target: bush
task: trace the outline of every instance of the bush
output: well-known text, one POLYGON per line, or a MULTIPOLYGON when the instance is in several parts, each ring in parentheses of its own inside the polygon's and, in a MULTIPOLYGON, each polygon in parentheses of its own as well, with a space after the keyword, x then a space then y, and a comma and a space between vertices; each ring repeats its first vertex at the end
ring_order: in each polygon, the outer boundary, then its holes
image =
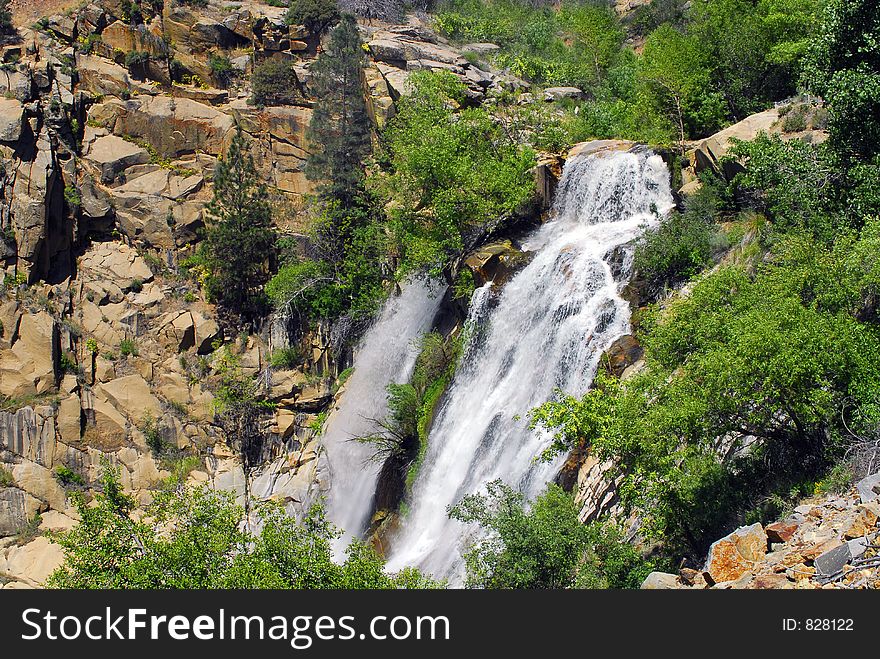
POLYGON ((4 467, 0 467, 0 487, 9 487, 14 485, 14 478, 12 474, 9 470, 4 467))
POLYGON ((139 352, 138 347, 136 343, 133 339, 123 339, 120 343, 119 350, 122 357, 134 356, 138 356, 139 352))
POLYGON ((292 104, 303 99, 303 94, 301 85, 294 68, 294 62, 285 60, 269 59, 255 67, 251 77, 252 93, 252 103, 259 105, 279 105, 292 104))
POLYGON ((641 277, 648 283, 650 294, 656 296, 665 289, 686 281, 705 267, 713 255, 713 248, 718 230, 715 221, 715 215, 719 202, 712 189, 705 185, 700 191, 686 200, 684 213, 672 211, 656 228, 648 229, 640 240, 635 251, 634 266, 641 277))
POLYGON ((296 346, 287 346, 287 347, 275 349, 271 354, 269 360, 271 367, 277 369, 293 369, 300 364, 302 357, 300 349, 296 346))
POLYGON ((235 72, 231 62, 227 57, 221 55, 211 54, 208 59, 208 65, 212 75, 218 83, 222 86, 228 85, 235 72))
POLYGON ((144 416, 141 423, 141 431, 143 434, 147 445, 155 457, 162 455, 170 445, 163 439, 160 427, 151 413, 147 412, 144 416))
POLYGON ((292 0, 288 11, 285 16, 285 22, 289 25, 303 25, 312 35, 319 35, 323 33, 339 20, 339 12, 337 7, 336 0, 292 0))
POLYGON ((150 60, 150 53, 146 51, 138 51, 132 50, 125 54, 124 63, 132 74, 142 77, 146 75, 146 67, 150 60))
POLYGON ((482 588, 636 588, 654 568, 653 564, 643 559, 635 548, 624 542, 619 531, 609 524, 582 525, 571 496, 552 483, 527 509, 522 495, 499 481, 488 483, 486 495, 468 495, 449 512, 451 517, 466 523, 478 523, 490 535, 471 547, 465 555, 468 586, 482 588))
POLYGON ((58 465, 55 470, 55 476, 60 483, 64 486, 86 486, 86 481, 82 476, 68 467, 63 465, 58 465))
POLYGON ((804 106, 800 106, 791 110, 783 117, 782 128, 783 132, 788 133, 803 131, 807 129, 807 115, 804 106))

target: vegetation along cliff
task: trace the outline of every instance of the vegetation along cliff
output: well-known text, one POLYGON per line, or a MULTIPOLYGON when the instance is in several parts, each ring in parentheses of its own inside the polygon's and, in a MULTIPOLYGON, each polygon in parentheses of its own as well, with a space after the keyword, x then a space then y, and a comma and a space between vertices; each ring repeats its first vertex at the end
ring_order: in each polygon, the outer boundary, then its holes
POLYGON ((869 0, 254 0, 0 0, 0 587, 275 588, 877 588, 880 583, 880 8, 869 0))

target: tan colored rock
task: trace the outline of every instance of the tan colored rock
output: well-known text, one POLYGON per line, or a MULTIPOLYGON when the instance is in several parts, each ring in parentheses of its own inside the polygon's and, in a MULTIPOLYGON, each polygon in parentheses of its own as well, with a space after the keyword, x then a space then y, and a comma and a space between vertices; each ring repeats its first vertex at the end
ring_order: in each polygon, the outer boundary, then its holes
POLYGON ((22 489, 13 487, 0 488, 0 537, 13 535, 17 533, 45 506, 41 501, 22 489))
POLYGON ((38 464, 28 461, 23 461, 13 467, 12 472, 16 485, 36 498, 47 503, 51 507, 57 510, 65 510, 67 496, 63 487, 59 484, 52 471, 38 464))
POLYGON ((214 319, 205 317, 194 311, 191 313, 195 331, 195 344, 198 354, 210 354, 213 350, 213 343, 221 334, 219 325, 214 319))
POLYGON ((20 101, 13 98, 6 98, 0 97, 0 141, 5 142, 16 142, 20 139, 24 117, 24 109, 20 101))
POLYGON ((162 413, 162 407, 160 401, 152 393, 148 384, 144 378, 137 374, 133 374, 110 381, 97 386, 93 389, 98 397, 104 397, 131 419, 137 423, 148 413, 157 419, 162 413))
POLYGON ((86 90, 97 96, 107 95, 120 96, 123 92, 132 90, 132 82, 125 68, 103 58, 79 53, 77 53, 77 70, 80 86, 86 90))
POLYGON ((567 157, 569 159, 578 156, 594 155, 598 153, 607 152, 623 152, 628 151, 636 146, 636 143, 624 140, 594 140, 586 142, 578 143, 569 150, 567 157))
POLYGON ((51 531, 55 532, 68 530, 76 526, 77 521, 61 512, 54 510, 50 510, 43 513, 41 516, 40 531, 51 531))
POLYGON ((60 546, 51 542, 48 538, 41 536, 22 546, 13 546, 6 553, 6 572, 13 578, 34 586, 41 585, 48 578, 50 574, 62 564, 64 559, 63 552, 60 546))
POLYGON ((677 575, 659 572, 651 572, 645 579, 641 585, 641 589, 652 590, 679 589, 683 587, 677 575))
POLYGON ((19 398, 50 392, 56 385, 56 360, 59 350, 58 344, 59 336, 58 329, 52 316, 44 310, 34 314, 22 315, 16 333, 17 339, 9 350, 0 351, 0 396, 19 398))
POLYGON ((760 132, 769 133, 771 128, 779 119, 778 110, 774 108, 760 113, 754 114, 737 123, 722 130, 699 143, 692 155, 695 171, 700 172, 707 169, 723 174, 729 180, 742 168, 733 163, 721 167, 720 160, 729 153, 733 139, 752 141, 760 132))
POLYGON ((57 427, 61 440, 68 444, 78 442, 81 437, 81 403, 80 398, 77 394, 73 394, 61 400, 59 406, 57 414, 57 427))
POLYGON ((186 98, 173 98, 161 95, 131 100, 118 114, 114 129, 115 133, 131 135, 147 141, 164 157, 176 158, 185 153, 201 151, 214 155, 223 154, 233 131, 234 125, 233 118, 211 106, 186 98))
POLYGON ((176 352, 181 352, 195 346, 195 328, 193 316, 188 310, 179 312, 171 312, 158 318, 156 322, 158 328, 157 333, 162 343, 176 352))
POLYGON ((160 473, 153 458, 148 455, 141 455, 135 463, 131 474, 132 484, 132 488, 136 490, 147 489, 153 486, 160 478, 160 473))
POLYGON ((95 165, 100 173, 101 179, 104 183, 110 183, 122 172, 128 167, 149 162, 150 156, 146 150, 115 135, 107 135, 94 140, 84 158, 95 165))
POLYGON ((4 449, 48 468, 52 466, 55 458, 56 446, 54 409, 50 406, 27 406, 12 412, 0 412, 0 449, 4 449))

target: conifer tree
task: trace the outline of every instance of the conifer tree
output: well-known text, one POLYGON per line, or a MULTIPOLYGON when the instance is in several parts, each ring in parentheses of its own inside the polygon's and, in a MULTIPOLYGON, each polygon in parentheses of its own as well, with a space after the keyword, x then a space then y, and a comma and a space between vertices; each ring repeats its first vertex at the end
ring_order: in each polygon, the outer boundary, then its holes
POLYGON ((335 202, 344 210, 353 205, 363 186, 363 160, 371 151, 371 127, 364 97, 362 70, 364 55, 356 21, 352 15, 348 14, 343 16, 339 24, 330 34, 328 46, 311 68, 310 84, 317 101, 307 133, 309 140, 315 147, 306 164, 305 171, 308 178, 319 182, 318 191, 323 202, 335 202))
POLYGON ((238 127, 226 154, 218 163, 214 173, 214 197, 206 209, 210 220, 206 243, 207 265, 210 272, 207 283, 209 294, 220 304, 244 321, 254 321, 262 312, 266 303, 263 288, 268 279, 267 258, 275 240, 271 227, 271 212, 265 186, 261 184, 249 149, 249 145, 240 127, 238 127))

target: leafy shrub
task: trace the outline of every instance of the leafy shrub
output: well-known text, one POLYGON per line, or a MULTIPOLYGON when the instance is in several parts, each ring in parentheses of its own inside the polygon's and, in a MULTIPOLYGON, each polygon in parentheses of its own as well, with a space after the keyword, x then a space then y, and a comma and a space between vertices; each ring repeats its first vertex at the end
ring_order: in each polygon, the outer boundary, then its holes
POLYGON ((221 55, 211 54, 208 59, 208 65, 212 75, 218 83, 224 86, 228 85, 235 72, 231 62, 227 57, 221 55))
POLYGON ((293 61, 269 59, 255 67, 251 77, 252 95, 252 103, 259 105, 279 105, 292 104, 302 99, 303 95, 300 83, 295 71, 293 61))
POLYGON ((158 423, 151 413, 147 412, 142 419, 140 429, 144 436, 148 448, 152 451, 153 455, 157 457, 163 454, 169 446, 163 437, 158 423))
POLYGON ((55 470, 55 476, 60 483, 64 486, 86 486, 86 481, 82 476, 68 467, 63 465, 58 465, 55 470))
POLYGON ((686 200, 684 213, 672 211, 656 228, 648 229, 638 243, 635 254, 634 267, 649 285, 651 294, 656 295, 666 288, 674 286, 687 280, 706 266, 713 254, 714 238, 718 233, 715 221, 715 214, 719 202, 711 188, 705 187, 686 200))
POLYGON ((782 123, 782 130, 786 133, 798 132, 806 130, 807 126, 807 114, 804 106, 798 106, 797 108, 793 109, 786 114, 782 123))
POLYGON ((0 466, 0 487, 9 487, 14 485, 14 478, 12 474, 9 470, 4 467, 0 466))
POLYGON ((60 358, 60 370, 65 373, 77 374, 80 369, 74 354, 69 352, 64 352, 60 358))
POLYGON ((300 349, 296 346, 288 346, 273 350, 269 358, 270 365, 276 369, 293 369, 302 361, 302 355, 300 349))
POLYGON ((120 343, 119 350, 122 357, 134 356, 138 356, 139 352, 138 347, 136 343, 133 339, 123 339, 120 343))
POLYGON ((319 35, 323 33, 339 20, 339 11, 335 0, 291 0, 289 9, 285 16, 285 22, 289 25, 303 25, 312 35, 319 35))

